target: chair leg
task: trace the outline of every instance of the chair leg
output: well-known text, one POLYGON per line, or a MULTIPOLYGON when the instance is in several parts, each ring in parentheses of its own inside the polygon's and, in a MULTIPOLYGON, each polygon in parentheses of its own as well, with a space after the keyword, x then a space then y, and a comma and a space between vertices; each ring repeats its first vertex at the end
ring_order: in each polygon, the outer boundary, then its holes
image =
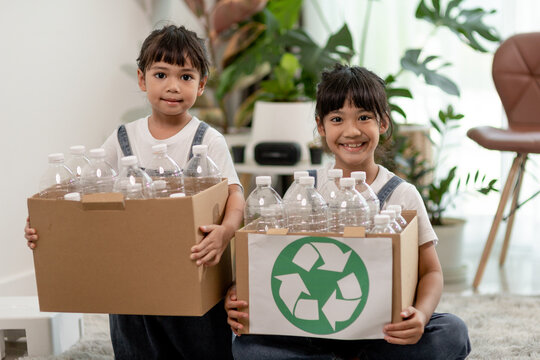
POLYGON ((507 203, 510 192, 510 190, 513 186, 515 178, 522 160, 523 154, 517 154, 513 161, 508 177, 505 184, 493 223, 480 260, 473 283, 473 288, 476 289, 481 281, 495 238, 499 226, 502 219, 504 210, 507 203))
POLYGON ((517 181, 512 200, 512 203, 510 209, 510 213, 507 224, 505 236, 500 256, 499 265, 501 268, 504 264, 506 257, 514 222, 514 217, 516 212, 521 188, 525 171, 525 164, 527 160, 526 154, 522 159, 521 163, 519 168, 517 181))

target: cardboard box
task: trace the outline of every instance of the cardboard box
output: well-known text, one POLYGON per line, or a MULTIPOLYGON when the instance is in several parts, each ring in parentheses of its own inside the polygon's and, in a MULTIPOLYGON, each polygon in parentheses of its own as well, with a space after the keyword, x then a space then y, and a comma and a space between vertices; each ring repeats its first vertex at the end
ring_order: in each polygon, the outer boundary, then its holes
MULTIPOLYGON (((391 256, 391 270, 387 271, 388 280, 391 287, 391 302, 387 299, 379 299, 383 302, 386 300, 389 306, 386 311, 387 321, 397 322, 401 321, 400 313, 403 308, 413 304, 418 277, 418 227, 416 211, 403 211, 402 214, 409 224, 400 234, 365 234, 362 228, 347 228, 344 235, 334 234, 322 234, 318 233, 310 234, 287 234, 287 229, 278 229, 269 234, 262 234, 267 237, 264 241, 279 241, 279 236, 293 237, 299 235, 306 237, 324 237, 339 240, 364 240, 367 246, 374 243, 368 241, 373 240, 377 241, 387 239, 389 246, 387 254, 391 256)), ((237 295, 239 299, 250 300, 249 277, 250 260, 255 268, 264 259, 250 259, 248 237, 256 232, 242 229, 236 232, 235 246, 237 295)), ((239 321, 244 325, 242 333, 250 333, 249 320, 243 319, 239 321)), ((289 333, 285 330, 281 335, 299 335, 294 333, 289 333)), ((269 256, 273 262, 277 263, 273 253, 269 256)), ((238 310, 249 313, 249 308, 243 308, 238 310)), ((333 338, 333 335, 323 335, 319 337, 326 337, 333 338)), ((251 243, 255 243, 256 239, 254 235, 251 243)), ((280 307, 276 304, 269 307, 280 307)), ((319 336, 315 334, 309 334, 313 336, 319 336)))
POLYGON ((199 267, 189 258, 191 247, 204 237, 198 226, 221 223, 228 194, 227 180, 220 183, 193 196, 180 198, 124 200, 122 194, 114 193, 85 195, 81 202, 40 198, 36 196, 28 199, 28 208, 32 227, 37 229, 39 236, 38 247, 33 251, 40 311, 96 313, 197 316, 203 315, 223 298, 232 280, 230 248, 225 251, 218 265, 211 267, 199 267))

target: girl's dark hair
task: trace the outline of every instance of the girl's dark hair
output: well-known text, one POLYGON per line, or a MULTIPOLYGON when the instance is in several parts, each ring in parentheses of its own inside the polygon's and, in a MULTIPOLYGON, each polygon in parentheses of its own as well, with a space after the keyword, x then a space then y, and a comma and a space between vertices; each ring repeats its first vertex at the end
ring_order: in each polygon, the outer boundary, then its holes
POLYGON ((209 69, 209 61, 205 45, 203 39, 199 38, 195 32, 188 30, 183 26, 178 27, 174 25, 169 25, 157 30, 152 31, 144 41, 137 59, 138 68, 144 73, 148 67, 155 62, 163 61, 167 63, 181 66, 185 65, 186 57, 190 60, 192 64, 200 73, 202 77, 207 76, 209 69))
POLYGON ((387 136, 391 136, 393 129, 393 125, 385 89, 385 82, 379 76, 363 67, 336 64, 332 70, 323 71, 320 82, 317 87, 316 106, 316 114, 321 122, 326 115, 332 111, 341 109, 348 99, 357 107, 373 112, 377 117, 377 121, 388 121, 388 127, 387 136))

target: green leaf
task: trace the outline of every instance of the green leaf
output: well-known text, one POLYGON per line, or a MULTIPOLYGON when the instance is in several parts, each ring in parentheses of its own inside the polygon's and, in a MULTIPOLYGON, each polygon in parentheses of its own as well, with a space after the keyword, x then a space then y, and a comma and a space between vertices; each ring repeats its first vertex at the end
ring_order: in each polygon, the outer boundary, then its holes
POLYGON ((391 88, 387 86, 386 89, 386 93, 388 98, 395 97, 399 97, 408 98, 412 99, 413 98, 412 94, 409 89, 405 88, 391 88))

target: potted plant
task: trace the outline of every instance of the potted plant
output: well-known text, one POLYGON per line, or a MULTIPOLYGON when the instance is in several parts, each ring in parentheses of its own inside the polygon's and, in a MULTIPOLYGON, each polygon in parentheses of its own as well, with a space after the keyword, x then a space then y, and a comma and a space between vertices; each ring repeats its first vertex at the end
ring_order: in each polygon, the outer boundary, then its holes
POLYGON ((447 166, 446 155, 452 144, 448 141, 459 126, 460 120, 464 118, 463 114, 455 113, 452 106, 448 105, 447 109, 439 111, 437 118, 429 120, 432 126, 432 133, 429 139, 434 144, 435 156, 432 166, 422 159, 415 164, 416 173, 419 177, 415 183, 422 196, 432 225, 439 239, 437 250, 441 263, 446 282, 457 282, 465 279, 466 267, 462 260, 463 234, 465 219, 445 217, 447 210, 455 205, 455 200, 460 196, 470 195, 474 193, 486 195, 492 191, 497 191, 495 186, 497 179, 488 179, 478 170, 458 177, 458 165, 447 166))

